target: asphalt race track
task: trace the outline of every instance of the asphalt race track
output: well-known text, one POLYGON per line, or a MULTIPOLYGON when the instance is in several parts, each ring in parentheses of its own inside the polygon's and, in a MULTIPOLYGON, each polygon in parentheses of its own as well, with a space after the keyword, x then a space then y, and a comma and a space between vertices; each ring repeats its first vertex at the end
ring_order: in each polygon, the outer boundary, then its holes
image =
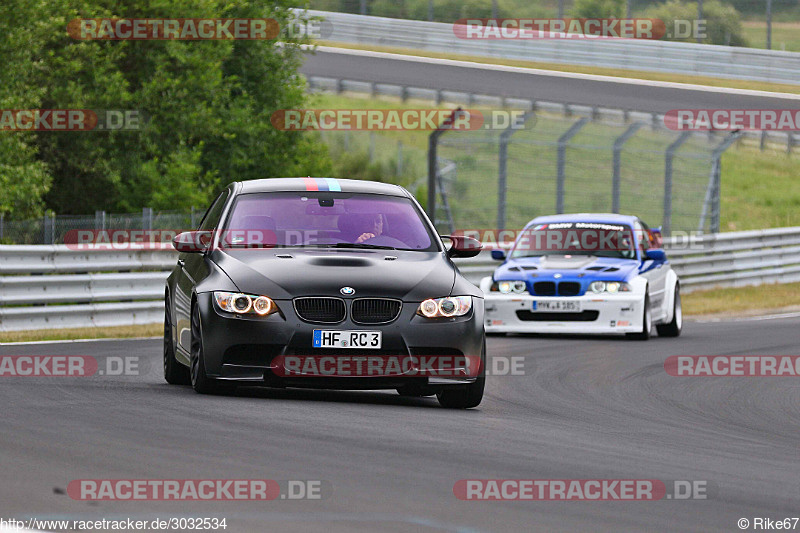
POLYGON ((473 69, 420 58, 404 60, 390 54, 374 54, 334 48, 320 48, 315 54, 308 53, 300 72, 307 75, 392 84, 556 102, 663 113, 675 109, 794 109, 798 108, 798 95, 773 97, 753 91, 732 91, 721 89, 700 90, 659 83, 636 84, 621 78, 616 81, 602 81, 595 76, 572 76, 547 71, 529 72, 505 71, 503 67, 471 63, 473 69))
POLYGON ((489 358, 523 356, 524 375, 488 377, 485 402, 475 410, 453 411, 440 408, 435 398, 405 399, 394 393, 242 389, 233 397, 202 397, 187 387, 166 385, 161 376, 161 347, 159 339, 0 346, 0 355, 93 355, 104 369, 107 358, 139 357, 140 375, 77 377, 1 377, 2 426, 0 445, 6 482, 0 491, 4 517, 77 518, 228 517, 228 531, 646 531, 737 531, 738 518, 798 516, 800 393, 797 378, 691 378, 667 376, 662 364, 669 355, 799 354, 797 318, 686 324, 683 337, 639 342, 614 339, 510 336, 489 338, 489 358), (63 493, 71 479, 227 479, 325 480, 331 488, 322 500, 253 502, 81 502, 63 493), (707 481, 708 499, 688 501, 467 502, 456 499, 452 490, 457 479, 643 479, 707 481))

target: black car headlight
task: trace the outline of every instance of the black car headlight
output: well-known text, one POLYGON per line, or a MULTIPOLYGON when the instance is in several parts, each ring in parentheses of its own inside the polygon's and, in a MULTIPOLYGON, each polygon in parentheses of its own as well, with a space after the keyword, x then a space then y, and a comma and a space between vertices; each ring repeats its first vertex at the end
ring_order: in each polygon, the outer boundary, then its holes
POLYGON ((218 308, 226 312, 242 315, 250 315, 267 316, 279 311, 273 300, 266 296, 260 295, 253 295, 229 292, 217 291, 213 293, 215 302, 218 308))
POLYGON ((630 292, 631 288, 628 283, 615 281, 594 281, 589 286, 589 290, 595 294, 606 293, 630 292))
POLYGON ((471 310, 472 304, 472 296, 452 296, 442 298, 428 299, 424 300, 419 306, 416 314, 428 318, 448 318, 466 315, 471 310))
POLYGON ((514 293, 520 294, 525 292, 527 287, 524 281, 516 280, 518 281, 497 281, 492 284, 490 291, 495 292, 499 292, 503 294, 507 294, 514 293))

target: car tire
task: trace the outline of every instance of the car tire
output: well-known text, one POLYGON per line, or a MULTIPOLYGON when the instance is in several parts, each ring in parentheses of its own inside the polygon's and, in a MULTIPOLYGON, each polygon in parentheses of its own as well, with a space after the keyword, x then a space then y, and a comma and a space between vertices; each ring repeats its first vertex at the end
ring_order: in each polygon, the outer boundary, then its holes
POLYGON ((679 285, 676 284, 674 293, 673 306, 673 317, 672 321, 666 324, 657 325, 656 328, 658 335, 662 337, 678 337, 682 330, 682 309, 679 285))
POLYGON ((454 409, 467 409, 477 407, 481 402, 484 394, 485 384, 486 346, 484 339, 481 358, 481 375, 478 376, 475 382, 463 386, 453 387, 447 387, 437 394, 437 399, 442 407, 454 409))
POLYGON ((229 394, 235 391, 235 384, 225 382, 221 382, 207 376, 205 368, 204 353, 202 338, 202 325, 200 312, 198 306, 194 305, 192 309, 191 320, 191 355, 190 359, 191 365, 190 370, 191 384, 194 390, 201 394, 229 394))
POLYGON ((163 345, 163 368, 165 381, 170 384, 177 385, 186 385, 190 384, 190 373, 188 368, 178 362, 175 358, 175 351, 172 336, 172 325, 169 296, 165 300, 164 332, 163 345))
POLYGON ((643 324, 642 331, 635 333, 630 333, 626 334, 627 337, 633 340, 647 341, 650 337, 652 326, 652 315, 649 297, 649 294, 646 293, 644 301, 643 318, 643 324))

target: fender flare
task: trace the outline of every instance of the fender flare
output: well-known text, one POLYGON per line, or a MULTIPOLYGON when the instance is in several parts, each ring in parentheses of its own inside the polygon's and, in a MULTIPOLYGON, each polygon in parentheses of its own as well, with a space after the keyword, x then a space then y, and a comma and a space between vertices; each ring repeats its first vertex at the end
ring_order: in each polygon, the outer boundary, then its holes
POLYGON ((670 269, 667 275, 665 285, 665 293, 664 304, 666 307, 664 315, 665 317, 663 323, 668 324, 673 320, 674 316, 675 287, 680 285, 679 278, 673 269, 670 269))
POLYGON ((649 287, 649 283, 647 279, 643 276, 637 275, 628 281, 634 294, 640 294, 644 299, 644 295, 648 293, 649 287))
MULTIPOLYGON (((637 304, 637 306, 641 306, 641 309, 644 309, 645 301, 649 296, 649 280, 641 275, 637 275, 627 282, 631 285, 632 293, 639 297, 637 304)), ((635 319, 640 321, 640 316, 635 319)))

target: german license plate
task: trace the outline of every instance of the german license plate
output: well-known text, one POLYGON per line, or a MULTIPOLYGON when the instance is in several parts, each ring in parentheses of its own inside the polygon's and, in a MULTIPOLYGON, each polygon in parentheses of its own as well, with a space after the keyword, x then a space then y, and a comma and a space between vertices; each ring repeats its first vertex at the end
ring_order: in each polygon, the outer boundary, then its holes
POLYGON ((573 313, 577 312, 581 312, 581 302, 572 300, 534 300, 532 306, 532 311, 537 312, 562 312, 566 313, 569 312, 573 313))
POLYGON ((380 349, 382 344, 382 331, 336 330, 314 330, 312 345, 315 348, 337 348, 360 349, 380 349))

